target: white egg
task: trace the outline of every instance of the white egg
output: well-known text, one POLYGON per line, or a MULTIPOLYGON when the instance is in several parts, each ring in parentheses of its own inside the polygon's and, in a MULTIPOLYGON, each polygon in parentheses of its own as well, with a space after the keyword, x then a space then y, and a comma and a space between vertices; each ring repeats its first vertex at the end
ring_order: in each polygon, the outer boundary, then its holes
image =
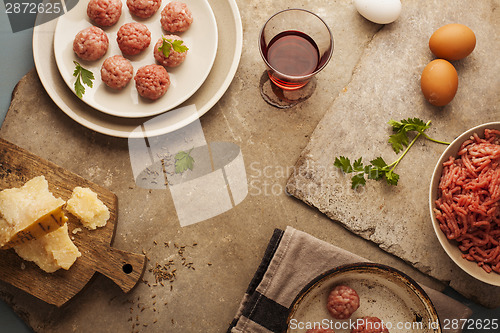
POLYGON ((402 6, 400 0, 354 0, 355 7, 360 14, 367 19, 375 23, 382 24, 386 24, 394 22, 400 15, 402 6))

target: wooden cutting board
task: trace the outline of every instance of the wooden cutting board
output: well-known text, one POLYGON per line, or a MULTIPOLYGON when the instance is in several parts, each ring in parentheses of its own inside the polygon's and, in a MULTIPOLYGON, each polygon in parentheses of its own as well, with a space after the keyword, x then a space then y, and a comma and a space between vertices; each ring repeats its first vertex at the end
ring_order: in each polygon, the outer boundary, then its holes
POLYGON ((111 246, 116 228, 118 211, 118 203, 116 195, 110 191, 52 163, 39 157, 5 140, 0 139, 0 189, 22 186, 27 181, 37 176, 44 175, 49 184, 49 190, 56 196, 68 201, 75 186, 90 187, 106 205, 110 212, 110 218, 105 227, 94 230, 89 230, 82 226, 76 217, 67 212, 69 235, 82 254, 69 270, 60 269, 53 273, 46 273, 33 263, 25 261, 18 256, 13 249, 5 250, 0 250, 0 279, 41 299, 46 302, 57 306, 61 306, 79 292, 90 281, 95 272, 99 272, 111 279, 125 292, 130 291, 137 283, 144 273, 146 259, 143 254, 136 254, 115 249, 111 246), (78 227, 81 231, 72 233, 78 227))

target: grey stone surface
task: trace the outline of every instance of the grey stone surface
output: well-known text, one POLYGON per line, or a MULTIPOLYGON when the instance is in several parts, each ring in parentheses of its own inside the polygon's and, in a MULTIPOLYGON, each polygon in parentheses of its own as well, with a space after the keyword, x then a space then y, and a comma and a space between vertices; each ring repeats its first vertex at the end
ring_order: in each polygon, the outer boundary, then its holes
MULTIPOLYGON (((150 259, 144 278, 151 284, 141 283, 130 294, 125 294, 109 280, 99 275, 77 296, 59 310, 0 282, 0 295, 36 332, 188 332, 193 333, 224 332, 237 310, 242 297, 259 263, 274 228, 285 228, 289 225, 368 259, 398 268, 428 286, 441 289, 443 285, 378 247, 375 243, 359 237, 317 210, 285 194, 284 188, 298 158, 309 140, 309 136, 337 97, 344 95, 356 67, 371 40, 381 26, 369 23, 359 15, 349 1, 306 0, 276 1, 270 2, 238 0, 243 23, 244 41, 241 63, 234 79, 226 94, 201 120, 207 142, 230 142, 240 146, 246 168, 249 190, 247 197, 231 210, 208 220, 185 227, 180 226, 170 191, 163 189, 143 189, 135 184, 126 140, 100 135, 75 123, 55 106, 45 92, 34 70, 24 77, 15 91, 10 109, 0 131, 0 136, 115 192, 120 200, 117 231, 113 246, 119 249, 136 252, 145 251, 150 259), (284 110, 271 107, 260 96, 259 81, 265 68, 258 51, 257 40, 260 27, 271 14, 286 7, 300 7, 313 10, 324 18, 334 32, 335 48, 332 61, 317 77, 317 88, 310 99, 290 109, 284 110), (174 259, 177 269, 177 278, 170 287, 154 286, 154 275, 149 271, 157 262, 162 264, 174 259), (194 270, 183 267, 175 243, 179 246, 188 245, 182 255, 193 262, 194 270)), ((367 219, 375 219, 377 215, 362 214, 367 219)), ((352 147, 350 154, 361 152, 357 147, 352 147)), ((378 69, 389 66, 382 62, 378 69)), ((416 172, 409 177, 419 178, 416 172)), ((357 209, 365 213, 365 206, 357 209)), ((390 198, 386 197, 385 209, 390 198)))
POLYGON ((398 158, 387 141, 391 131, 387 123, 391 119, 399 120, 414 117, 432 121, 432 127, 427 131, 430 136, 443 141, 451 141, 466 130, 480 124, 500 119, 499 102, 500 80, 498 76, 500 65, 496 55, 500 50, 498 35, 500 29, 499 1, 462 1, 452 2, 405 1, 401 17, 394 23, 383 27, 372 39, 357 67, 350 83, 334 102, 316 128, 296 165, 296 172, 288 182, 289 191, 295 196, 317 208, 355 233, 378 244, 382 249, 403 259, 426 274, 446 283, 468 297, 488 306, 500 306, 500 288, 478 282, 455 265, 440 246, 431 224, 428 205, 428 190, 434 166, 446 146, 419 139, 395 170, 401 177, 396 188, 381 182, 367 181, 367 186, 354 191, 350 187, 350 176, 344 176, 333 164, 336 156, 347 156, 353 160, 363 156, 365 163, 381 155, 388 164, 398 158), (436 28, 451 22, 464 23, 476 33, 477 47, 470 56, 455 63, 459 78, 459 88, 454 100, 445 107, 434 107, 425 100, 420 89, 420 75, 425 66, 434 58, 428 47, 428 39, 436 28))

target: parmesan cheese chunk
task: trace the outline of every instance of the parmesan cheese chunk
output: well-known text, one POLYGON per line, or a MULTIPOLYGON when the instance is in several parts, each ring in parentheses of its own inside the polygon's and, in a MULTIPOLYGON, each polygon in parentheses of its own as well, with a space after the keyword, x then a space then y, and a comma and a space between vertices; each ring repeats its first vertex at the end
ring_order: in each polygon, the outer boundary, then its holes
POLYGON ((49 233, 40 238, 18 245, 14 246, 14 249, 19 256, 24 259, 35 263, 43 270, 48 273, 52 273, 61 268, 68 270, 81 254, 68 236, 68 225, 65 223, 64 225, 56 230, 49 233))
POLYGON ((71 213, 80 219, 80 223, 88 229, 93 230, 99 227, 105 226, 110 216, 108 208, 102 201, 98 199, 97 194, 90 189, 89 188, 75 187, 71 197, 67 202, 66 209, 71 213))
POLYGON ((0 248, 10 242, 14 245, 40 237, 58 228, 66 222, 66 218, 61 210, 65 202, 61 198, 56 198, 48 191, 48 184, 44 176, 38 176, 25 183, 22 187, 7 189, 0 191, 0 248))

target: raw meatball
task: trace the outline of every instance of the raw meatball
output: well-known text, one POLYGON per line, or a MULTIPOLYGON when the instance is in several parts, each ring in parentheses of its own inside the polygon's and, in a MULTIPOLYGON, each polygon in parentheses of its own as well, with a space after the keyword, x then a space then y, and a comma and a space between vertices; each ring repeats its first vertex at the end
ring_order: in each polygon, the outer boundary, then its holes
POLYGON ((127 0, 127 5, 131 14, 141 18, 148 18, 152 16, 159 8, 161 4, 161 0, 127 0))
POLYGON ((170 32, 182 32, 187 30, 190 26, 193 21, 193 17, 191 12, 185 3, 183 3, 176 1, 172 1, 165 6, 161 13, 161 24, 163 29, 170 32))
POLYGON ((152 64, 153 65, 142 66, 137 72, 134 78, 136 86, 138 92, 141 96, 152 100, 156 100, 165 94, 170 84, 169 74, 163 66, 152 64))
POLYGON ((90 0, 87 7, 87 14, 92 21, 98 25, 106 27, 114 25, 118 21, 121 15, 122 5, 121 0, 90 0))
POLYGON ((382 322, 379 318, 375 317, 363 317, 362 319, 358 319, 356 328, 355 328, 350 332, 353 333, 389 333, 388 329, 383 326, 382 322))
MULTIPOLYGON (((185 59, 187 55, 187 51, 183 52, 178 52, 173 50, 173 48, 170 49, 170 53, 168 57, 165 57, 163 53, 159 48, 161 47, 164 39, 160 38, 156 44, 154 48, 154 57, 158 63, 166 67, 175 67, 180 65, 185 59)), ((179 37, 174 35, 167 35, 163 38, 172 40, 183 40, 179 37)))
POLYGON ((151 33, 145 25, 141 23, 127 23, 120 27, 117 33, 117 42, 122 53, 128 55, 134 55, 138 54, 148 47, 151 41, 151 33))
POLYGON ((325 328, 315 328, 313 329, 309 329, 305 332, 308 333, 336 333, 333 330, 325 328))
POLYGON ((92 25, 91 27, 81 30, 75 37, 73 44, 73 49, 77 56, 84 60, 90 61, 94 61, 99 59, 104 56, 107 51, 109 45, 109 41, 107 36, 105 32, 101 29, 92 25))
POLYGON ((128 82, 132 79, 133 73, 133 67, 129 60, 126 59, 120 55, 116 55, 106 59, 103 64, 101 68, 101 78, 104 83, 108 86, 114 89, 121 89, 128 84, 128 82))
POLYGON ((339 285, 334 288, 330 293, 328 299, 327 305, 327 309, 332 316, 337 319, 346 319, 350 317, 359 307, 359 297, 355 290, 347 286, 343 285, 339 285))

